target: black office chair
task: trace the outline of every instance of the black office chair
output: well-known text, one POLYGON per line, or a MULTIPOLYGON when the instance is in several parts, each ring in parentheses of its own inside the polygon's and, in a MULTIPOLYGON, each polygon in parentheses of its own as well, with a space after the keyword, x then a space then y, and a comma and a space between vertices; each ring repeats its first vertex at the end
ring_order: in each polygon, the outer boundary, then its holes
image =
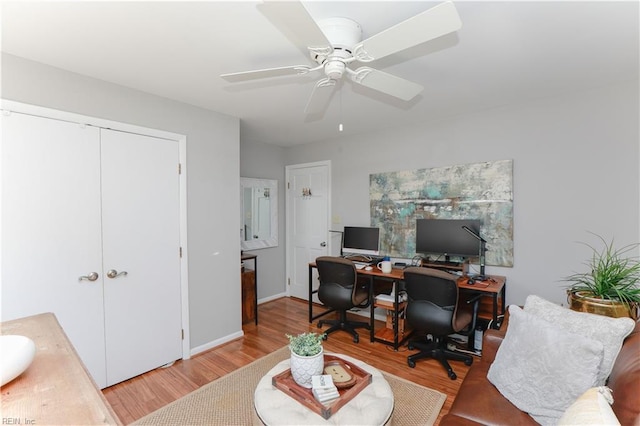
POLYGON ((317 325, 320 329, 325 323, 333 326, 325 331, 324 337, 325 341, 328 334, 338 330, 343 330, 352 334, 354 343, 359 343, 359 336, 355 329, 362 328, 371 329, 368 322, 347 321, 347 310, 357 307, 369 307, 369 293, 367 289, 357 285, 357 270, 352 261, 339 257, 324 256, 316 258, 316 262, 320 283, 318 290, 318 297, 323 304, 339 312, 339 320, 320 320, 317 325))
POLYGON ((475 329, 475 325, 479 298, 472 299, 469 304, 459 302, 457 282, 458 277, 443 271, 421 267, 411 267, 404 270, 404 279, 408 300, 406 311, 406 319, 409 325, 418 331, 433 336, 433 340, 429 340, 425 337, 420 340, 410 341, 408 345, 409 349, 418 348, 420 352, 410 355, 407 360, 409 367, 414 368, 418 359, 427 358, 437 359, 445 368, 450 379, 455 380, 457 377, 447 360, 456 360, 463 361, 467 365, 471 365, 473 361, 473 356, 447 349, 447 336, 454 333, 467 334, 472 343, 471 336, 475 329))

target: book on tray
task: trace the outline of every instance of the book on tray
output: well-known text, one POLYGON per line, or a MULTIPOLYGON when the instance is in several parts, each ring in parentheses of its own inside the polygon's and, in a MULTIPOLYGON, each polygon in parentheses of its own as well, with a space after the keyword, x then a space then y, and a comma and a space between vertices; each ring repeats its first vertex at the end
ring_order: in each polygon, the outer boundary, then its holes
POLYGON ((340 397, 340 395, 337 388, 334 384, 331 375, 320 375, 312 377, 312 392, 316 400, 324 404, 332 401, 340 397))

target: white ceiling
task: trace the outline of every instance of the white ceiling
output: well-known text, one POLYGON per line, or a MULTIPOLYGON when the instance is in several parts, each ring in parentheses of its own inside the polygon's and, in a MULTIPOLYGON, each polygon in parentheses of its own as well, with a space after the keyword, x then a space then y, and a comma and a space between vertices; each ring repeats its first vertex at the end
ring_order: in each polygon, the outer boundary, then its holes
MULTIPOLYGON (((253 1, 165 2, 38 2, 2 1, 2 50, 14 55, 241 118, 241 139, 287 146, 338 137, 338 122, 343 122, 345 135, 443 118, 499 106, 638 78, 639 39, 639 9, 637 1, 619 2, 509 2, 455 1, 462 23, 462 30, 370 64, 374 67, 424 85, 425 90, 408 104, 346 81, 341 92, 335 95, 323 117, 305 117, 303 111, 318 75, 284 77, 231 85, 218 76, 223 73, 301 64, 312 65, 306 54, 268 21, 253 1)), ((315 19, 344 15, 361 23, 364 39, 439 3, 428 1, 402 2, 306 1, 305 6, 315 19)))

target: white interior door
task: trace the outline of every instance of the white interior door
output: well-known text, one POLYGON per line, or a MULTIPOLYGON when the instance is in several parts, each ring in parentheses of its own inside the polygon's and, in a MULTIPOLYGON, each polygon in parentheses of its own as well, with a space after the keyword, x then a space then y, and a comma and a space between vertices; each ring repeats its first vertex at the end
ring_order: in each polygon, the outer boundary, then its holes
POLYGON ((1 261, 2 321, 45 312, 54 313, 96 382, 103 386, 106 381, 104 331, 104 313, 102 299, 103 282, 101 248, 100 155, 99 130, 95 127, 12 112, 2 116, 2 140, 0 145, 2 168, 1 261), (95 272, 98 278, 93 281, 78 278, 95 272))
POLYGON ((114 384, 182 357, 180 269, 180 222, 179 199, 179 149, 177 141, 101 129, 103 229, 104 288, 107 364, 107 385, 114 384))
MULTIPOLYGON (((306 300, 308 299, 308 264, 318 257, 328 253, 329 238, 330 186, 330 162, 294 166, 288 166, 286 170, 288 187, 287 192, 287 268, 289 280, 289 295, 306 300)), ((314 276, 313 283, 317 282, 314 276)))

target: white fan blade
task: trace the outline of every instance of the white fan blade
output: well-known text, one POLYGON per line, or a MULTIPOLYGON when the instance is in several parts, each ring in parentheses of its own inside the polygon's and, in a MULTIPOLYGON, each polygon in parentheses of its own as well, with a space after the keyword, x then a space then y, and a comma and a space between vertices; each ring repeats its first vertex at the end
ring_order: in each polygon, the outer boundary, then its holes
POLYGON ((364 86, 400 99, 405 101, 409 101, 420 93, 424 89, 421 85, 385 72, 366 67, 362 67, 349 74, 353 81, 364 86))
POLYGON ((219 75, 224 79, 230 82, 237 82, 258 79, 292 75, 301 75, 306 74, 312 70, 314 70, 310 67, 305 65, 298 65, 296 66, 291 66, 249 71, 233 73, 230 73, 219 75))
POLYGON ((323 48, 331 48, 331 45, 322 31, 301 2, 297 1, 274 1, 265 0, 263 4, 257 6, 260 11, 284 34, 293 41, 296 45, 305 49, 310 48, 316 49, 323 48))
POLYGON ((305 114, 310 114, 319 113, 325 110, 336 87, 336 80, 325 78, 316 83, 309 100, 305 108, 305 114))
POLYGON ((461 21, 453 2, 447 1, 383 31, 365 40, 354 49, 354 55, 360 62, 369 62, 412 47, 455 31, 461 28, 461 21))

